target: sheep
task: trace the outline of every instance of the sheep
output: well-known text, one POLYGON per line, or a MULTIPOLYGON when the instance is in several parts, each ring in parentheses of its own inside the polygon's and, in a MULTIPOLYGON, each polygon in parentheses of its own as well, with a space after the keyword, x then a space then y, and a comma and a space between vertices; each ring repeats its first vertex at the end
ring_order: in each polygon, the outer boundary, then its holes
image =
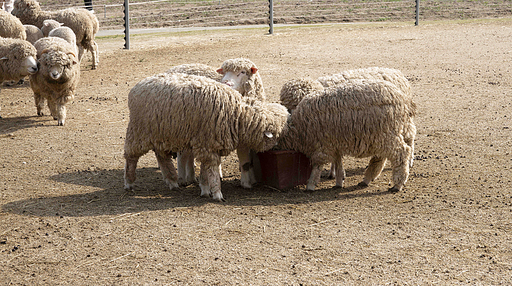
MULTIPOLYGON (((387 159, 391 161, 393 168, 393 187, 388 190, 394 192, 400 191, 406 182, 408 177, 413 145, 416 130, 413 120, 416 113, 416 106, 411 97, 407 95, 395 85, 387 81, 377 80, 353 80, 344 84, 333 87, 303 99, 292 113, 285 129, 278 144, 280 148, 296 150, 303 153, 310 158, 312 166, 312 172, 307 185, 307 190, 314 190, 320 178, 321 165, 329 162, 335 162, 336 170, 343 170, 342 163, 343 156, 348 155, 360 158, 372 156, 360 186, 366 186, 376 178, 381 172, 387 159)), ((336 186, 343 187, 344 174, 337 173, 336 180, 336 186)))
POLYGON ((217 71, 219 73, 223 75, 221 82, 226 84, 238 91, 244 96, 257 98, 263 102, 266 98, 262 81, 255 64, 250 60, 243 58, 236 58, 224 61, 221 66, 217 71))
POLYGON ((194 63, 192 64, 184 64, 176 66, 173 67, 167 70, 166 73, 183 73, 192 75, 203 76, 207 77, 220 82, 222 78, 222 75, 218 72, 216 68, 203 64, 198 63, 194 63))
POLYGON ((0 37, 7 38, 15 38, 19 39, 26 40, 27 37, 25 29, 22 22, 16 17, 10 13, 0 9, 0 37))
POLYGON ((33 44, 38 40, 43 37, 43 34, 41 30, 37 27, 33 25, 24 25, 26 33, 26 40, 33 44))
POLYGON ((50 37, 58 37, 63 39, 70 43, 75 49, 75 54, 78 54, 76 42, 76 36, 72 29, 68 27, 64 26, 61 26, 50 31, 48 35, 50 37))
POLYGON ((28 75, 35 74, 38 70, 36 59, 36 48, 26 40, 6 38, 0 38, 0 82, 7 80, 14 80, 16 81, 28 75))
POLYGON ((171 189, 177 188, 177 175, 171 160, 171 154, 189 148, 201 164, 199 183, 201 190, 201 196, 212 196, 214 200, 223 201, 218 170, 221 156, 225 156, 242 145, 257 151, 265 151, 273 147, 276 143, 289 115, 285 107, 279 104, 263 102, 254 98, 244 97, 238 92, 226 85, 205 77, 176 73, 162 73, 142 80, 131 89, 128 96, 128 103, 130 118, 127 130, 124 149, 125 165, 125 189, 132 190, 136 176, 135 171, 138 159, 150 150, 154 151, 165 181, 171 189))
MULTIPOLYGON (((195 167, 194 158, 192 150, 183 150, 177 153, 178 179, 178 184, 181 186, 186 186, 191 184, 196 181, 195 176, 195 167)), ((181 73, 200 76, 204 76, 220 82, 222 75, 218 73, 216 68, 204 64, 196 63, 191 64, 184 64, 172 67, 165 72, 168 73, 181 73)), ((219 164, 219 174, 222 179, 222 170, 219 164)))
POLYGON ((307 96, 311 95, 315 92, 324 90, 324 86, 318 81, 310 78, 300 78, 298 79, 293 79, 286 82, 282 87, 280 93, 280 103, 288 109, 290 113, 294 110, 300 101, 307 96))
POLYGON ((44 20, 42 25, 41 30, 43 33, 44 37, 48 37, 50 31, 56 28, 58 28, 62 26, 64 24, 52 19, 46 19, 48 20, 44 20))
MULTIPOLYGON (((256 98, 260 100, 265 100, 265 94, 262 81, 258 72, 258 69, 252 61, 244 58, 227 59, 222 63, 220 68, 216 70, 216 75, 213 68, 202 64, 195 64, 183 65, 171 68, 166 72, 178 72, 199 75, 208 77, 226 84, 239 92, 244 96, 256 98)), ((241 174, 241 185, 245 188, 251 188, 256 181, 252 162, 257 155, 245 146, 240 146, 237 150, 241 174)), ((178 172, 180 185, 186 185, 195 182, 194 162, 194 158, 187 149, 182 152, 178 153, 178 172)), ((219 165, 219 173, 222 169, 219 165)))
MULTIPOLYGON (((248 59, 244 58, 236 58, 224 61, 221 66, 217 71, 223 75, 221 82, 230 86, 234 89, 240 92, 243 96, 256 98, 262 101, 266 100, 265 92, 261 78, 259 74, 258 69, 254 63, 248 59)), ((241 185, 245 188, 251 188, 254 183, 256 182, 253 165, 253 161, 258 159, 254 151, 241 146, 241 148, 237 149, 237 153, 239 160, 241 175, 241 185)))
POLYGON ((400 70, 388 68, 376 67, 371 67, 369 68, 364 68, 349 70, 344 71, 338 74, 334 74, 329 76, 319 77, 318 80, 325 88, 330 87, 338 85, 354 79, 378 79, 387 81, 396 85, 400 89, 407 95, 410 96, 411 94, 411 87, 409 82, 400 70))
MULTIPOLYGON (((365 68, 343 71, 342 73, 318 78, 318 80, 309 79, 297 79, 291 80, 283 85, 280 95, 281 103, 288 107, 290 111, 294 109, 300 100, 309 94, 315 91, 320 91, 324 88, 327 88, 346 83, 351 80, 366 79, 377 79, 384 80, 396 85, 407 96, 411 97, 411 87, 409 82, 402 73, 402 72, 396 69, 376 67, 371 67, 369 68, 365 68)), ((328 177, 331 178, 336 178, 336 171, 335 164, 332 164, 328 177)), ((338 170, 343 178, 345 176, 344 169, 338 170)), ((413 165, 414 154, 411 158, 410 167, 413 165)), ((413 148, 413 155, 414 153, 414 144, 410 144, 411 148, 413 148)))
POLYGON ((33 0, 15 0, 14 7, 12 14, 16 16, 25 24, 31 24, 39 27, 43 27, 43 20, 52 19, 72 29, 76 35, 76 42, 79 48, 79 52, 78 59, 81 60, 83 55, 83 50, 84 48, 91 52, 92 56, 92 69, 96 69, 99 63, 98 56, 98 46, 95 40, 95 36, 99 28, 99 24, 98 20, 94 14, 87 10, 82 8, 71 8, 55 11, 43 11, 37 1, 33 0))
POLYGON ((34 93, 34 98, 38 116, 43 116, 42 110, 45 98, 51 113, 54 119, 58 120, 58 126, 64 126, 66 117, 66 104, 74 99, 74 94, 79 82, 80 74, 80 68, 78 59, 75 53, 76 48, 62 38, 54 37, 46 37, 37 41, 34 45, 37 51, 37 55, 39 70, 38 72, 30 76, 30 85, 34 93))

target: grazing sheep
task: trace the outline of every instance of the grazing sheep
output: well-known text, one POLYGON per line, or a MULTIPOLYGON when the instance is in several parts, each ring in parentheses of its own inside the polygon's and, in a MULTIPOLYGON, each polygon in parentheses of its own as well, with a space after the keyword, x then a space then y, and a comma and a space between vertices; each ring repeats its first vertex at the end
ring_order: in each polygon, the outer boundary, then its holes
MULTIPOLYGON (((177 153, 178 184, 181 186, 186 186, 192 184, 196 181, 195 176, 195 167, 194 158, 192 150, 183 150, 177 153)), ((204 76, 220 82, 222 75, 218 73, 216 68, 204 64, 196 63, 191 64, 184 64, 172 67, 165 72, 168 73, 181 73, 200 76, 204 76)), ((222 179, 222 170, 219 164, 219 170, 220 176, 222 179)))
POLYGON ((41 29, 43 33, 44 37, 48 37, 50 31, 54 29, 62 26, 64 24, 52 19, 46 19, 48 20, 44 20, 42 25, 41 29))
MULTIPOLYGON (((307 185, 307 190, 314 190, 320 178, 321 165, 330 162, 335 162, 337 170, 343 170, 342 163, 343 156, 348 155, 360 158, 372 156, 371 160, 360 185, 367 185, 379 176, 387 159, 391 161, 393 168, 393 180, 394 186, 389 190, 395 192, 401 190, 408 178, 410 163, 412 155, 412 147, 416 131, 413 121, 416 111, 416 106, 411 97, 394 85, 386 81, 376 80, 354 80, 326 90, 313 96, 309 96, 303 99, 292 113, 286 128, 282 131, 279 148, 296 150, 303 153, 311 159, 313 169, 307 185)), ((343 186, 344 174, 338 174, 336 178, 336 186, 343 186)))
POLYGON ((266 103, 253 98, 243 97, 239 93, 228 86, 205 77, 176 73, 163 73, 144 79, 132 88, 128 96, 128 106, 131 113, 125 141, 124 154, 126 160, 125 171, 125 189, 132 189, 136 176, 135 171, 138 159, 150 150, 154 151, 164 178, 171 189, 178 187, 176 171, 171 160, 171 154, 189 148, 201 164, 200 178, 201 196, 210 196, 219 201, 223 201, 218 170, 221 156, 225 156, 242 145, 257 151, 264 151, 273 147, 276 143, 289 114, 281 104, 266 103))
POLYGON ((219 73, 223 75, 221 82, 230 86, 234 89, 240 92, 242 96, 253 97, 263 101, 266 99, 265 93, 262 81, 255 64, 250 60, 243 58, 237 58, 224 61, 221 66, 217 71, 219 73))
POLYGON ((309 78, 301 78, 299 79, 293 79, 286 82, 281 89, 280 94, 280 103, 286 107, 289 111, 289 112, 293 111, 302 99, 313 94, 314 92, 323 91, 324 89, 323 85, 321 85, 319 81, 309 78))
POLYGON ((43 116, 42 110, 45 98, 47 100, 47 104, 54 119, 58 120, 58 125, 62 127, 65 123, 66 113, 66 104, 74 99, 74 94, 79 82, 80 74, 80 69, 79 62, 75 53, 76 48, 62 38, 54 37, 46 37, 37 41, 34 45, 37 51, 37 56, 39 71, 30 76, 30 84, 33 91, 38 116, 43 116))
MULTIPOLYGON (((347 82, 353 80, 369 79, 384 80, 396 85, 406 96, 411 97, 411 87, 409 82, 401 71, 395 69, 376 67, 372 67, 368 68, 364 68, 344 71, 342 73, 329 76, 320 77, 317 81, 310 79, 299 79, 291 80, 283 85, 280 95, 281 103, 288 107, 290 111, 293 110, 302 98, 315 91, 321 91, 322 89, 318 83, 319 83, 325 88, 336 86, 347 82)), ((332 164, 328 177, 331 178, 336 178, 336 171, 335 164, 332 164)), ((344 177, 345 173, 343 169, 337 171, 340 172, 340 176, 344 177)), ((414 154, 414 146, 413 142, 408 142, 412 149, 414 154)), ((410 168, 413 164, 414 155, 411 157, 410 168)))
POLYGON ((84 48, 91 52, 92 56, 92 69, 96 69, 98 65, 98 47, 94 37, 99 29, 99 23, 95 15, 83 8, 71 8, 55 11, 43 11, 37 1, 33 0, 15 0, 14 7, 12 14, 18 17, 22 23, 35 25, 44 29, 43 24, 44 20, 52 19, 72 29, 76 35, 76 42, 80 51, 78 59, 81 60, 84 48))
POLYGON ((0 37, 7 38, 15 38, 19 39, 26 40, 27 37, 25 29, 22 22, 15 16, 10 13, 0 9, 0 37))
POLYGON ((26 33, 26 40, 33 44, 38 40, 43 37, 43 34, 41 30, 37 27, 33 25, 24 25, 26 33))
POLYGON ((376 79, 387 81, 395 85, 404 92, 407 96, 411 96, 411 87, 409 82, 400 70, 388 68, 374 67, 364 68, 351 70, 347 70, 340 73, 329 76, 320 77, 318 80, 325 88, 334 86, 345 83, 348 81, 356 79, 376 79))
POLYGON ((6 38, 0 38, 0 83, 6 80, 13 80, 17 81, 28 75, 36 73, 38 70, 36 59, 36 55, 37 53, 35 47, 26 40, 6 38))

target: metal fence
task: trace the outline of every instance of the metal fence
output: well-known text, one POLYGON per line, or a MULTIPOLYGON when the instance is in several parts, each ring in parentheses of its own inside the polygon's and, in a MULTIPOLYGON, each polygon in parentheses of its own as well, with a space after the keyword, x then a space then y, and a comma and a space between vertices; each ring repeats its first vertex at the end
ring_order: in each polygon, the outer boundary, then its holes
MULTIPOLYGON (((269 0, 129 0, 130 28, 181 27, 200 27, 269 24, 269 0)), ((369 1, 359 0, 273 0, 273 22, 277 24, 301 24, 339 22, 369 22, 402 21, 415 21, 416 13, 416 0, 373 0, 369 1)), ((512 17, 512 0, 470 0, 466 1, 452 0, 421 0, 419 14, 419 20, 484 18, 493 17, 512 17)), ((100 22, 101 29, 124 29, 124 0, 93 0, 93 8, 100 22)), ((48 10, 61 9, 71 7, 84 7, 84 2, 76 0, 66 0, 62 1, 49 0, 40 2, 43 9, 48 10)))

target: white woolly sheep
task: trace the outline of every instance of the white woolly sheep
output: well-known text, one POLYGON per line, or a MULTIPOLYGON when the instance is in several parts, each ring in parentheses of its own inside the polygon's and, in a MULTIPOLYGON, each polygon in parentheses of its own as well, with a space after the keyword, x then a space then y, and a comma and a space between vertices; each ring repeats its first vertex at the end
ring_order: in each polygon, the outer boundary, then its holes
MULTIPOLYGON (((396 192, 401 190, 407 180, 416 130, 413 120, 416 112, 416 107, 411 97, 406 95, 393 84, 386 81, 374 80, 354 80, 341 85, 327 89, 318 94, 304 98, 292 113, 279 142, 279 148, 296 150, 303 153, 310 158, 312 166, 312 172, 307 185, 307 190, 314 190, 320 178, 321 165, 330 162, 335 162, 337 170, 343 170, 342 163, 343 156, 348 155, 359 158, 372 156, 360 186, 365 186, 374 180, 381 172, 387 159, 391 161, 393 168, 393 187, 388 191, 396 192)), ((336 174, 336 186, 343 186, 344 175, 336 174)))
POLYGON ((128 96, 128 104, 130 112, 130 119, 127 129, 124 152, 126 161, 125 170, 125 189, 132 189, 136 176, 135 171, 138 159, 150 150, 154 151, 165 181, 171 189, 178 187, 176 171, 171 160, 171 153, 186 149, 190 149, 201 164, 200 177, 201 196, 210 196, 219 201, 223 201, 218 170, 221 156, 225 156, 242 145, 256 151, 264 151, 273 147, 276 143, 289 114, 281 104, 266 103, 253 98, 243 97, 239 93, 228 86, 205 77, 175 73, 163 73, 144 79, 132 88, 128 96))
POLYGON ((80 74, 80 67, 79 62, 75 53, 76 48, 62 38, 54 37, 46 37, 37 41, 34 45, 37 50, 37 58, 39 70, 38 72, 30 76, 30 84, 33 91, 38 116, 43 116, 42 110, 45 98, 47 100, 47 104, 54 119, 58 120, 58 125, 62 127, 65 123, 66 113, 66 104, 74 99, 74 94, 79 82, 80 74))
POLYGON ((26 35, 25 28, 20 20, 15 16, 10 13, 0 9, 0 37, 7 38, 15 38, 19 39, 26 40, 27 36, 26 35))
POLYGON ((26 40, 33 44, 38 40, 43 37, 43 34, 41 30, 37 27, 33 25, 24 25, 26 33, 26 40))
MULTIPOLYGON (((191 184, 196 181, 195 176, 195 167, 194 158, 193 154, 191 150, 183 150, 177 153, 178 184, 181 186, 186 186, 191 184)), ((181 73, 206 77, 220 82, 222 75, 218 73, 216 68, 209 66, 205 64, 197 63, 191 64, 184 64, 172 67, 165 72, 168 73, 181 73)), ((222 179, 222 170, 219 164, 219 170, 220 176, 222 179)))
POLYGON ((52 19, 46 19, 48 20, 44 20, 42 26, 41 25, 41 30, 43 33, 44 37, 48 37, 50 31, 57 28, 62 26, 64 24, 52 19))
MULTIPOLYGON (((412 97, 411 92, 411 87, 409 82, 401 71, 395 69, 376 67, 372 67, 368 68, 364 68, 344 71, 339 74, 321 77, 316 81, 312 79, 299 79, 291 80, 285 84, 281 90, 280 97, 281 103, 288 107, 290 111, 293 110, 301 99, 313 92, 320 91, 324 88, 334 87, 352 80, 371 79, 388 81, 389 82, 396 85, 407 96, 412 97)), ((328 178, 336 178, 336 171, 335 164, 332 163, 328 178)), ((345 175, 345 171, 342 169, 338 171, 343 178, 345 175)), ((412 167, 414 155, 411 157, 410 167, 412 167)), ((412 143, 411 147, 414 153, 414 146, 412 143)))
POLYGON ((0 38, 0 83, 6 80, 13 80, 17 81, 28 75, 36 73, 38 70, 36 59, 36 55, 37 53, 35 48, 32 44, 25 40, 8 38, 0 38))
MULTIPOLYGON (((261 78, 259 74, 258 69, 254 63, 248 59, 242 58, 236 58, 224 61, 221 66, 217 71, 223 75, 221 82, 230 86, 234 89, 240 92, 243 96, 256 98, 262 101, 266 100, 266 96, 261 78)), ((253 161, 257 159, 256 153, 242 146, 237 151, 237 153, 239 160, 241 175, 241 185, 245 188, 251 188, 254 183, 256 182, 253 165, 253 161)))
POLYGON ((15 0, 14 7, 12 14, 16 16, 25 24, 31 24, 39 27, 43 27, 43 20, 52 19, 72 29, 76 36, 76 42, 79 48, 79 52, 78 59, 81 60, 84 48, 91 52, 92 56, 92 69, 96 69, 99 63, 98 56, 98 46, 95 40, 95 36, 99 28, 99 23, 95 15, 83 8, 71 8, 55 11, 43 11, 37 1, 33 0, 15 0))

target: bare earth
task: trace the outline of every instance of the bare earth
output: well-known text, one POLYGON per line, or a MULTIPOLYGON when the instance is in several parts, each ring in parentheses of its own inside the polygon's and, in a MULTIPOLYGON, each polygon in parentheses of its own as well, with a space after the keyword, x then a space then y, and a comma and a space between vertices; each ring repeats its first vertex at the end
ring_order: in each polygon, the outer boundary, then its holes
POLYGON ((173 34, 131 35, 131 50, 123 50, 123 38, 99 38, 100 65, 98 70, 90 70, 90 57, 82 63, 81 83, 75 101, 69 105, 66 126, 59 128, 50 116, 37 117, 29 85, 1 88, 0 135, 0 285, 374 285, 512 285, 512 18, 504 19, 422 23, 418 28, 408 23, 346 24, 275 29, 275 35, 267 35, 267 29, 208 31, 173 34), (237 159, 233 154, 224 158, 222 191, 227 201, 221 204, 201 197, 198 185, 170 192, 161 178, 154 155, 150 153, 140 159, 136 192, 123 191, 123 143, 128 120, 127 93, 139 80, 179 64, 200 62, 218 67, 226 58, 246 57, 257 63, 270 100, 277 101, 281 84, 292 78, 309 76, 314 78, 349 69, 377 66, 401 69, 411 82, 419 113, 417 118, 416 159, 405 189, 395 194, 386 191, 390 184, 391 171, 387 167, 381 176, 367 188, 357 188, 369 159, 346 159, 347 177, 344 188, 334 188, 334 180, 324 179, 315 193, 304 192, 304 186, 280 191, 261 185, 249 190, 240 187, 237 159))

